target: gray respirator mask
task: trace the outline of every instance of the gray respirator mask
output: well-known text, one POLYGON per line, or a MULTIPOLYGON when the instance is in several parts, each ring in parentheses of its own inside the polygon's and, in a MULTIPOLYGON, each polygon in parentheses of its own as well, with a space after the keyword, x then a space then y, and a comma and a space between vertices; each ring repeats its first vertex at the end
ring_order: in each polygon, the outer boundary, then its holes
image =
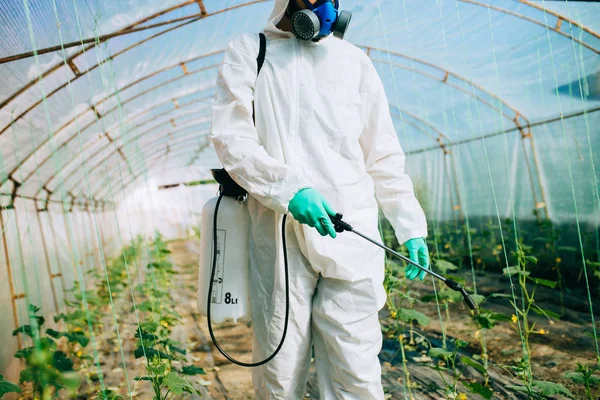
POLYGON ((290 18, 292 26, 292 31, 297 39, 307 41, 314 40, 318 40, 333 33, 338 38, 343 39, 351 20, 352 14, 347 11, 339 11, 339 0, 318 0, 315 4, 311 4, 309 0, 302 0, 307 8, 301 10, 295 0, 290 0, 285 14, 290 18))

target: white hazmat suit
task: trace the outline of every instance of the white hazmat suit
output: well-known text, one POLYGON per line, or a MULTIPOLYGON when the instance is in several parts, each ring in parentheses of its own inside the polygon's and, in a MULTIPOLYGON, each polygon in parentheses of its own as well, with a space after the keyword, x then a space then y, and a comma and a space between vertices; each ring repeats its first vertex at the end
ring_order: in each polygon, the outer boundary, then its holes
MULTIPOLYGON (((302 42, 275 26, 283 16, 289 0, 276 0, 274 10, 266 28, 267 50, 264 65, 257 80, 258 34, 244 35, 230 42, 219 70, 211 138, 220 161, 235 181, 250 193, 248 204, 251 217, 250 256, 250 296, 253 325, 253 360, 262 360, 273 352, 280 340, 285 318, 285 290, 281 228, 282 215, 288 211, 288 203, 300 189, 312 187, 323 195, 336 211, 344 214, 344 219, 364 234, 378 238, 378 205, 392 224, 400 243, 428 235, 425 216, 414 194, 412 183, 404 171, 405 157, 397 138, 383 86, 368 56, 358 48, 332 35, 318 42, 302 42), (252 121, 254 99, 257 122, 252 121)), ((385 303, 383 250, 350 233, 339 233, 337 238, 323 237, 313 228, 300 224, 289 216, 286 228, 290 281, 290 319, 286 340, 279 354, 269 363, 253 370, 253 381, 258 399, 300 399, 304 397, 313 343, 321 399, 383 399, 379 358, 382 341, 378 312, 385 303)))

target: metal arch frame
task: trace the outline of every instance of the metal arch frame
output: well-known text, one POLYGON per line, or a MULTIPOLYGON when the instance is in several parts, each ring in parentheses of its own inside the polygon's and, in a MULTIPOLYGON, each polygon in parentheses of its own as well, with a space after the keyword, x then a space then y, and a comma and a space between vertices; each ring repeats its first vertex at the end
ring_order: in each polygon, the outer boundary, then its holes
MULTIPOLYGON (((99 63, 89 68, 85 71, 81 72, 74 63, 75 59, 83 54, 87 51, 108 40, 109 38, 90 45, 68 57, 63 62, 59 62, 48 70, 32 80, 0 104, 0 109, 3 108, 28 89, 35 85, 39 80, 44 78, 63 67, 66 62, 69 67, 75 75, 71 82, 77 79, 98 67, 103 63, 110 59, 111 60, 124 53, 154 38, 199 20, 224 13, 232 10, 264 2, 267 0, 254 0, 226 8, 210 13, 201 14, 198 18, 191 20, 157 33, 139 41, 121 50, 99 63)), ((170 12, 194 3, 202 3, 203 0, 188 0, 187 2, 174 6, 151 15, 125 27, 118 31, 122 34, 133 33, 136 26, 170 12)), ((10 126, 19 119, 42 102, 44 98, 39 98, 41 99, 11 122, 10 126)), ((46 95, 46 98, 50 97, 59 90, 67 86, 68 82, 67 82, 46 95)), ((0 135, 7 129, 5 128, 0 131, 0 135)))
MULTIPOLYGON (((140 175, 136 175, 140 170, 145 171, 150 171, 154 167, 158 166, 157 161, 163 157, 173 153, 171 150, 161 147, 149 155, 149 159, 140 160, 133 165, 133 171, 128 177, 120 176, 112 180, 113 181, 124 181, 129 178, 132 178, 140 175), (148 162, 152 162, 152 165, 148 166, 148 162), (159 155, 159 157, 155 156, 159 155)), ((90 187, 90 191, 94 197, 95 197, 104 190, 106 190, 104 183, 111 180, 110 177, 104 177, 103 180, 96 183, 95 187, 90 187)), ((72 194, 76 198, 86 198, 89 196, 84 193, 80 193, 77 195, 72 194)), ((182 149, 191 153, 190 147, 182 149)), ((180 154, 179 150, 182 150, 178 148, 175 154, 180 154)), ((111 170, 115 171, 116 167, 111 170)))
POLYGON ((560 14, 546 9, 527 0, 516 0, 520 3, 552 15, 558 19, 556 25, 553 27, 548 25, 544 22, 541 22, 513 11, 472 0, 460 0, 461 2, 477 6, 486 8, 522 19, 528 22, 541 26, 567 38, 600 55, 600 50, 588 44, 572 35, 566 33, 560 30, 563 20, 581 29, 587 33, 599 39, 600 39, 600 35, 597 33, 571 19, 560 14))
POLYGON ((396 52, 368 46, 358 46, 365 49, 372 61, 389 65, 414 72, 444 84, 465 94, 472 97, 501 114, 501 115, 517 125, 520 117, 524 122, 524 126, 529 126, 529 120, 524 115, 524 113, 512 106, 506 101, 481 86, 466 78, 456 73, 430 62, 421 59, 396 52), (382 53, 388 53, 397 57, 421 64, 440 72, 444 75, 442 79, 420 70, 384 60, 375 59, 371 58, 371 51, 376 51, 382 53), (512 117, 475 93, 464 89, 447 81, 451 77, 457 79, 474 88, 482 92, 501 103, 503 107, 512 111, 516 115, 512 117))
MULTIPOLYGON (((390 65, 396 67, 406 69, 436 80, 472 97, 489 107, 497 111, 504 117, 510 120, 515 126, 515 130, 519 130, 523 144, 527 169, 530 179, 532 194, 536 208, 543 207, 546 218, 550 217, 546 206, 545 193, 542 183, 539 164, 537 154, 535 150, 535 142, 533 136, 529 119, 519 110, 509 104, 497 95, 495 95, 476 83, 448 70, 429 62, 395 52, 367 46, 360 46, 366 50, 367 54, 372 60, 390 65), (385 52, 429 67, 444 73, 444 76, 441 80, 432 75, 416 69, 387 61, 383 60, 376 60, 371 58, 371 51, 385 52), (449 77, 455 78, 497 100, 502 104, 502 110, 505 107, 511 110, 515 115, 513 118, 487 101, 476 94, 474 90, 470 92, 456 85, 447 82, 449 77), (533 166, 533 172, 524 142, 529 138, 531 150, 533 166), (542 201, 538 202, 538 196, 533 178, 534 171, 537 177, 539 194, 542 201), (520 119, 524 121, 524 124, 520 123, 520 119)), ((452 142, 447 143, 443 143, 440 136, 438 140, 438 144, 445 153, 449 152, 448 145, 452 146, 452 142)), ((472 0, 460 0, 463 1, 472 2, 472 0)), ((513 130, 507 129, 506 132, 513 130)))
POLYGON ((126 90, 150 78, 168 70, 179 67, 189 62, 210 56, 219 52, 198 56, 190 59, 153 72, 117 90, 94 104, 88 109, 75 116, 64 124, 41 143, 17 164, 7 176, 11 176, 38 151, 50 142, 60 132, 91 110, 96 114, 96 118, 81 129, 75 130, 74 134, 61 143, 57 148, 37 164, 37 166, 22 180, 24 182, 30 179, 39 169, 44 164, 50 160, 54 154, 66 146, 83 132, 95 124, 105 116, 136 99, 144 96, 162 87, 198 73, 219 67, 217 64, 206 66, 167 80, 132 96, 122 101, 103 115, 98 112, 98 106, 108 100, 126 90))
MULTIPOLYGON (((94 184, 103 180, 103 176, 113 174, 119 166, 118 163, 109 163, 108 158, 102 160, 92 169, 88 170, 88 178, 92 176, 101 175, 98 179, 93 180, 94 184), (110 165, 107 170, 103 171, 99 169, 103 166, 110 165)), ((207 131, 202 131, 194 135, 194 133, 180 136, 176 138, 174 143, 159 143, 158 146, 145 146, 142 150, 147 151, 148 149, 163 148, 170 149, 189 139, 199 139, 200 135, 206 135, 207 131)), ((73 191, 81 185, 85 179, 85 177, 71 185, 69 189, 73 191)), ((141 160, 147 158, 147 154, 141 153, 141 160)), ((168 136, 164 135, 163 138, 168 136)))
MULTIPOLYGON (((149 172, 160 165, 157 162, 164 157, 172 153, 167 153, 164 149, 160 149, 153 153, 150 157, 153 164, 150 168, 140 171, 142 172, 134 176, 132 175, 130 180, 126 184, 122 181, 116 183, 121 185, 117 189, 113 188, 112 187, 113 193, 122 191, 129 185, 134 182, 138 179, 145 173, 149 172)), ((204 150, 206 146, 199 146, 202 148, 195 148, 193 149, 187 148, 180 152, 178 151, 174 153, 178 157, 183 155, 192 154, 204 150)), ((102 188, 93 194, 94 196, 98 196, 102 195, 102 199, 106 199, 106 196, 111 192, 105 193, 102 191, 107 189, 106 188, 102 188)))
MULTIPOLYGON (((56 88, 45 96, 46 99, 50 97, 77 79, 100 66, 102 64, 152 39, 179 28, 204 18, 220 14, 231 10, 264 2, 266 0, 255 0, 222 9, 211 13, 207 13, 202 0, 191 0, 186 2, 161 11, 144 18, 120 30, 121 34, 131 33, 130 30, 138 25, 158 17, 167 13, 194 3, 198 3, 201 11, 199 18, 190 20, 178 25, 164 30, 141 40, 121 50, 102 61, 82 72, 81 73, 73 61, 88 50, 109 39, 108 38, 93 44, 73 54, 63 61, 50 68, 39 76, 28 83, 0 104, 0 109, 3 108, 24 92, 35 85, 39 80, 44 78, 63 67, 65 62, 76 76, 72 79, 68 80, 62 85, 56 88)), ((13 120, 4 128, 0 131, 0 135, 10 128, 20 119, 44 101, 44 97, 42 97, 13 120)), ((15 167, 15 171, 30 157, 40 148, 38 147, 24 159, 19 161, 15 167)), ((184 63, 190 61, 185 61, 180 63, 185 75, 187 74, 184 63)), ((99 115, 94 106, 92 111, 99 115)), ((55 136, 56 132, 54 132, 51 137, 55 136)), ((36 166, 34 173, 39 168, 36 166)), ((20 197, 17 193, 16 197, 20 197)))
MULTIPOLYGON (((122 191, 123 191, 136 182, 143 174, 143 172, 132 179, 128 182, 124 184, 117 190, 122 191)), ((187 154, 191 154, 195 152, 200 152, 205 149, 200 149, 198 150, 194 150, 186 152, 179 153, 177 156, 185 155, 187 154)), ((155 168, 151 167, 147 172, 149 172, 155 168)), ((166 154, 161 157, 159 157, 155 160, 158 160, 165 156, 166 154)))
MULTIPOLYGON (((141 112, 130 117, 123 121, 124 124, 154 109, 171 102, 177 102, 177 98, 174 98, 148 107, 141 112)), ((180 106, 177 106, 173 109, 169 110, 166 113, 160 114, 154 118, 146 120, 146 123, 158 118, 169 113, 209 99, 209 97, 206 97, 188 102, 180 106)), ((57 178, 59 173, 77 159, 74 157, 68 160, 51 176, 47 180, 43 185, 48 185, 52 180, 57 178)), ((86 153, 93 144, 90 140, 82 151, 82 153, 86 153)), ((198 93, 209 89, 203 88, 201 89, 187 94, 183 97, 198 93)), ((104 135, 109 141, 113 141, 106 131, 104 135)), ((92 158, 99 154, 99 150, 87 158, 92 158)), ((118 140, 124 137, 123 135, 116 138, 118 140)), ((142 124, 135 126, 132 128, 134 129, 142 124)), ((41 192, 40 188, 37 193, 41 192)), ((103 116, 109 115, 107 113, 103 116)))
MULTIPOLYGON (((118 155, 126 145, 124 145, 116 149, 110 149, 109 154, 104 156, 97 162, 92 166, 88 168, 88 178, 97 173, 95 172, 105 164, 112 164, 109 160, 113 157, 118 155)), ((169 131, 165 134, 156 137, 156 140, 159 140, 169 136, 173 133, 182 131, 188 129, 192 127, 201 125, 201 122, 196 122, 181 128, 174 131, 169 131)), ((65 177, 63 178, 62 183, 63 185, 71 179, 79 169, 75 168, 65 177)), ((69 186, 69 190, 73 190, 84 180, 80 180, 77 184, 73 186, 69 186)), ((159 134, 164 133, 159 131, 159 134)))

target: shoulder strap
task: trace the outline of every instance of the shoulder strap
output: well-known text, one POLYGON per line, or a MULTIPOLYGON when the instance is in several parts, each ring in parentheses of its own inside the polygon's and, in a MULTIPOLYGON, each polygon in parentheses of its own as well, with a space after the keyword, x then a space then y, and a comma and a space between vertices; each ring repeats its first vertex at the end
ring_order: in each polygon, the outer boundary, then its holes
POLYGON ((257 67, 258 74, 262 68, 265 59, 266 51, 266 39, 265 34, 261 32, 259 35, 260 42, 259 51, 257 58, 257 67))
MULTIPOLYGON (((259 35, 260 42, 259 47, 259 52, 257 58, 257 78, 264 63, 266 52, 266 39, 265 34, 261 32, 259 35)), ((253 119, 255 122, 255 119, 254 100, 252 104, 253 108, 253 119)))

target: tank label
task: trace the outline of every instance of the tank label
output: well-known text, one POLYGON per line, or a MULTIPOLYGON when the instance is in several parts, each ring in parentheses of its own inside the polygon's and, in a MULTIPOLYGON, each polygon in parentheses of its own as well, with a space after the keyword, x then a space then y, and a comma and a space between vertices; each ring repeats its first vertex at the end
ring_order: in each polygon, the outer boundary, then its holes
MULTIPOLYGON (((223 300, 223 288, 224 284, 223 280, 224 276, 224 267, 226 235, 226 231, 217 229, 216 269, 213 284, 212 298, 211 302, 215 304, 222 304, 223 300)), ((211 260, 213 256, 211 253, 211 260)), ((210 249, 213 251, 215 249, 210 249)))

